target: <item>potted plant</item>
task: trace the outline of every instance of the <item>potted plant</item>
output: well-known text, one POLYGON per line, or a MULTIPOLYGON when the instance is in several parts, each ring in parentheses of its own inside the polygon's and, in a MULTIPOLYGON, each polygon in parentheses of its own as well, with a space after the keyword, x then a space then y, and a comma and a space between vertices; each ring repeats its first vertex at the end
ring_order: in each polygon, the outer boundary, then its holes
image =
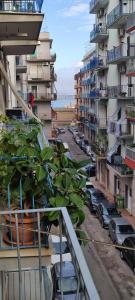
MULTIPOLYGON (((84 165, 89 162, 87 161, 79 163, 66 157, 65 154, 65 149, 61 143, 56 144, 53 149, 52 147, 45 147, 42 151, 37 141, 37 136, 40 129, 38 124, 32 128, 31 132, 26 131, 27 124, 19 123, 18 122, 9 130, 3 129, 1 133, 0 148, 0 175, 1 197, 2 198, 5 206, 5 200, 7 206, 7 188, 10 187, 10 202, 9 209, 24 209, 33 208, 32 202, 34 196, 35 207, 46 206, 41 202, 44 197, 47 201, 47 206, 56 207, 66 206, 71 217, 73 223, 78 229, 84 220, 85 216, 83 210, 85 202, 85 195, 82 190, 85 185, 85 180, 78 171, 84 165), (48 184, 48 177, 51 183, 52 184, 48 184), (11 204, 15 206, 12 208, 11 204)), ((25 230, 22 229, 23 226, 29 226, 34 229, 35 228, 34 217, 29 215, 24 216, 20 215, 19 226, 19 238, 21 244, 25 243, 28 244, 33 242, 33 234, 25 236, 25 230)), ((57 224, 59 219, 59 213, 55 212, 51 212, 46 219, 48 225, 48 222, 57 224)), ((10 235, 16 244, 16 230, 10 231, 10 235)), ((15 219, 13 215, 13 219, 6 217, 7 223, 15 223, 15 219)), ((82 235, 83 233, 78 232, 82 235)))

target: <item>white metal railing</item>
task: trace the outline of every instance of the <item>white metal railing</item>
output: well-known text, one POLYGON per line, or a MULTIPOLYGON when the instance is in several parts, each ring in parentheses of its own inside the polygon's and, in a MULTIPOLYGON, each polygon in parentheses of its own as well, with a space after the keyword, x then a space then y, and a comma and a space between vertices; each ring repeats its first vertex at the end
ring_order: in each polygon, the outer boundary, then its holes
POLYGON ((126 155, 127 157, 135 162, 135 147, 127 147, 126 150, 126 155))
MULTIPOLYGON (((46 231, 45 222, 45 217, 48 213, 53 212, 57 212, 59 221, 59 228, 60 248, 62 250, 62 238, 63 232, 65 236, 66 236, 71 255, 72 257, 77 279, 78 285, 76 293, 77 294, 79 289, 83 294, 85 300, 100 300, 100 298, 91 275, 87 265, 75 232, 70 218, 66 208, 62 206, 62 208, 35 209, 9 211, 0 211, 0 217, 1 239, 0 250, 5 249, 3 241, 5 237, 9 232, 9 230, 13 229, 12 237, 8 235, 12 242, 15 242, 7 246, 6 250, 11 249, 9 250, 17 249, 17 253, 18 269, 16 270, 18 275, 18 300, 25 300, 26 298, 22 296, 22 293, 26 293, 26 288, 24 288, 23 274, 25 270, 21 268, 22 264, 21 247, 26 248, 25 244, 22 245, 22 240, 24 235, 24 231, 31 232, 33 236, 36 235, 36 242, 35 246, 38 250, 39 272, 38 278, 39 282, 39 295, 37 299, 39 300, 46 299, 42 297, 42 281, 43 275, 42 258, 42 254, 41 250, 44 244, 45 237, 47 238, 52 232, 46 231), (34 227, 28 229, 23 221, 24 216, 25 214, 33 216, 35 223, 34 227), (15 222, 13 226, 11 220, 14 215, 15 222)), ((60 272, 62 279, 62 254, 60 249, 60 272)), ((7 264, 4 269, 9 272, 7 264)), ((61 295, 63 295, 62 286, 61 284, 61 295)), ((6 282, 3 282, 4 285, 3 288, 6 286, 6 282)), ((7 285, 8 290, 11 284, 7 285)), ((6 291, 9 293, 10 291, 6 291)), ((14 272, 13 270, 10 271, 14 272)))

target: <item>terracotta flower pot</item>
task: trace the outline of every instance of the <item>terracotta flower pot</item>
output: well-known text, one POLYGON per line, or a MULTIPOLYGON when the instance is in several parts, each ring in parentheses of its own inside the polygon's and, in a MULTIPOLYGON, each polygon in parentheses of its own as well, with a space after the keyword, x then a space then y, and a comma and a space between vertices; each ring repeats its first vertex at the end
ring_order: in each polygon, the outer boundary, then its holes
MULTIPOLYGON (((26 245, 24 244, 30 245, 28 244, 33 244, 34 240, 34 230, 36 229, 35 226, 36 218, 30 215, 26 216, 24 214, 22 218, 21 214, 19 215, 18 216, 18 224, 19 240, 19 244, 22 245, 26 245)), ((10 242, 17 243, 17 235, 16 224, 16 220, 14 215, 5 215, 5 219, 7 224, 9 224, 10 240, 10 242)))

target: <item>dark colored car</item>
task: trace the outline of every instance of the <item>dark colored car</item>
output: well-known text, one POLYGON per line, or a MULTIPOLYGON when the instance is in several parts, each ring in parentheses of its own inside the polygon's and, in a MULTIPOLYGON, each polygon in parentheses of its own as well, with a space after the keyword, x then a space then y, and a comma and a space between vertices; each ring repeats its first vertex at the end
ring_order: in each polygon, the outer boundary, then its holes
POLYGON ((121 259, 124 259, 132 269, 135 275, 135 272, 135 237, 130 237, 126 238, 122 244, 122 246, 126 247, 133 248, 134 250, 127 249, 121 248, 120 253, 121 259))
POLYGON ((63 295, 63 299, 66 300, 74 300, 76 299, 81 300, 83 299, 83 295, 80 291, 77 296, 78 284, 78 283, 76 274, 73 263, 69 261, 64 261, 66 262, 62 262, 62 278, 60 278, 61 273, 60 272, 60 262, 56 263, 53 267, 51 272, 52 276, 53 286, 53 299, 57 299, 61 300, 62 299, 61 288, 61 284, 62 282, 63 295))
POLYGON ((96 175, 96 165, 94 164, 89 165, 86 169, 86 172, 89 178, 90 177, 95 177, 96 175))
POLYGON ((100 203, 97 208, 96 214, 103 228, 108 228, 110 222, 113 217, 120 217, 120 213, 118 212, 115 204, 110 203, 107 201, 100 203))
POLYGON ((106 200, 105 195, 99 190, 95 188, 92 188, 87 191, 88 199, 88 206, 90 210, 92 213, 96 213, 98 205, 99 205, 99 203, 106 200))
POLYGON ((83 143, 81 144, 81 148, 85 153, 86 151, 87 146, 89 146, 89 144, 88 140, 83 140, 83 143))

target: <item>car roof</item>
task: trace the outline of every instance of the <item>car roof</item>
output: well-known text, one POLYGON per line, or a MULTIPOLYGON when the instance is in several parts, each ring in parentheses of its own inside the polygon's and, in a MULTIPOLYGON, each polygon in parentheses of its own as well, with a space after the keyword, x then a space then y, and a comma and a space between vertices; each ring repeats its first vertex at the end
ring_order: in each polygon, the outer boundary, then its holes
POLYGON ((122 217, 118 217, 116 218, 112 218, 112 219, 115 223, 117 225, 131 225, 132 226, 127 220, 122 217))
POLYGON ((102 193, 103 195, 103 192, 96 188, 92 188, 91 191, 92 194, 97 193, 102 193))
MULTIPOLYGON (((62 262, 62 276, 63 278, 72 277, 76 276, 76 274, 73 263, 69 261, 64 261, 66 262, 62 262)), ((60 262, 59 262, 54 265, 54 266, 57 278, 61 277, 60 276, 60 262)))

